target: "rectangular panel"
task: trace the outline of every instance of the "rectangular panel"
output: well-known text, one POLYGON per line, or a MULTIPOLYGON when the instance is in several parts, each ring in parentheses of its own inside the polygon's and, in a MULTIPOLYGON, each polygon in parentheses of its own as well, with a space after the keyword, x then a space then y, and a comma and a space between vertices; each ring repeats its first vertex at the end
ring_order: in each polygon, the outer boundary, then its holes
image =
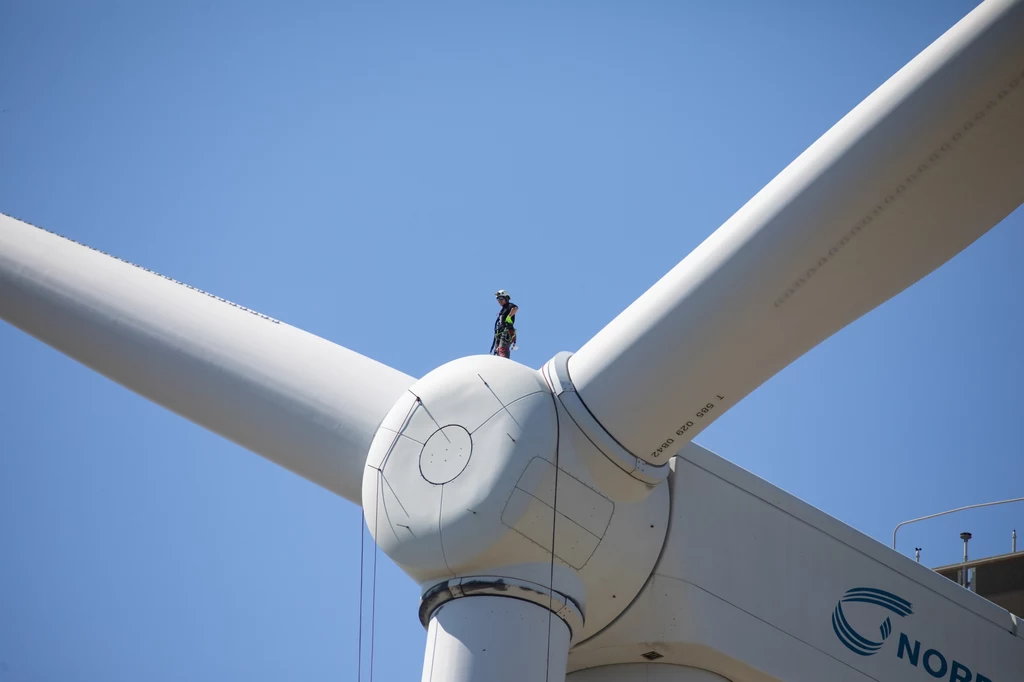
MULTIPOLYGON (((553 516, 554 511, 551 506, 516 487, 510 497, 502 516, 503 523, 550 552, 551 548, 553 516)), ((555 531, 555 555, 574 568, 579 569, 584 566, 599 544, 599 538, 560 513, 555 531)))
MULTIPOLYGON (((614 503, 563 470, 558 469, 558 511, 599 538, 603 538, 614 510, 614 503)), ((539 457, 532 460, 518 482, 516 487, 544 502, 549 506, 554 506, 556 466, 539 457)))

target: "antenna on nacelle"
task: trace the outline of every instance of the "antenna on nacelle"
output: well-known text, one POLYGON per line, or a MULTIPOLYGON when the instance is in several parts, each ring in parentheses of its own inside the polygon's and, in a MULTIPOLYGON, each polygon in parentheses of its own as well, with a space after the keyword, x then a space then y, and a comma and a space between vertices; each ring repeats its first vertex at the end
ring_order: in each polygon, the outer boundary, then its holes
POLYGON ((968 558, 968 543, 972 536, 971 532, 961 532, 960 537, 963 541, 964 545, 963 558, 963 562, 967 564, 968 558))
POLYGON ((961 570, 961 579, 960 584, 965 588, 970 589, 970 582, 967 564, 968 560, 968 544, 973 535, 969 532, 963 532, 959 535, 963 542, 963 562, 964 566, 961 570))

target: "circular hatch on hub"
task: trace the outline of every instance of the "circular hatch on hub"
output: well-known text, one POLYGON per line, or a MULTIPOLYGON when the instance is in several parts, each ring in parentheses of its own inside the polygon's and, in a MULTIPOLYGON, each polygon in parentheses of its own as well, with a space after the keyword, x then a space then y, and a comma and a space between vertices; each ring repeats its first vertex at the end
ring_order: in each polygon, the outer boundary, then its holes
POLYGON ((472 451, 472 438, 467 429, 460 425, 447 425, 437 430, 428 438, 421 451, 419 462, 421 474, 430 483, 442 485, 451 481, 458 477, 468 465, 472 451))

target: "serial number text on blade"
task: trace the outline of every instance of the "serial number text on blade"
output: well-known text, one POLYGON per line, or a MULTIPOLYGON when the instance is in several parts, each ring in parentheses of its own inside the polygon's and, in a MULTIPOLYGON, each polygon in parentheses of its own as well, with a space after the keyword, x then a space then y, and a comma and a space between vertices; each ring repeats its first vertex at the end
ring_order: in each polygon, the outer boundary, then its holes
MULTIPOLYGON (((667 451, 675 442, 673 438, 669 438, 650 454, 652 458, 657 458, 667 451)), ((716 403, 708 402, 694 414, 694 419, 701 420, 715 408, 716 403)), ((689 420, 674 431, 677 436, 682 436, 692 429, 697 422, 689 420)), ((716 398, 720 401, 724 400, 724 396, 717 394, 716 398)))

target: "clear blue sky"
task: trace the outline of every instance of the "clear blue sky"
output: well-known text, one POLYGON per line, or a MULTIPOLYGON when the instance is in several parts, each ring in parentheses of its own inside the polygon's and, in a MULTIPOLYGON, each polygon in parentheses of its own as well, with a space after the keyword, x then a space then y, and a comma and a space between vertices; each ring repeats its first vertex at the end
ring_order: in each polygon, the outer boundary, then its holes
MULTIPOLYGON (((520 306, 521 361, 536 368, 559 350, 575 350, 691 250, 833 123, 976 4, 972 1, 471 3, 7 2, 0 21, 0 210, 242 303, 418 376, 454 357, 488 351, 496 288, 507 288, 520 306)), ((0 322, 0 681, 355 680, 360 517, 357 507, 139 398, 0 322)), ((881 541, 898 521, 957 505, 1024 495, 1020 434, 1024 211, 1018 211, 947 266, 813 350, 719 420, 698 442, 881 541)), ((418 589, 382 555, 378 565, 375 680, 418 679, 425 635, 417 620, 418 589)), ((921 546, 931 566, 957 560, 960 530, 974 531, 974 554, 1007 552, 1013 526, 1024 532, 1024 504, 923 524, 901 532, 901 549, 921 546)))

